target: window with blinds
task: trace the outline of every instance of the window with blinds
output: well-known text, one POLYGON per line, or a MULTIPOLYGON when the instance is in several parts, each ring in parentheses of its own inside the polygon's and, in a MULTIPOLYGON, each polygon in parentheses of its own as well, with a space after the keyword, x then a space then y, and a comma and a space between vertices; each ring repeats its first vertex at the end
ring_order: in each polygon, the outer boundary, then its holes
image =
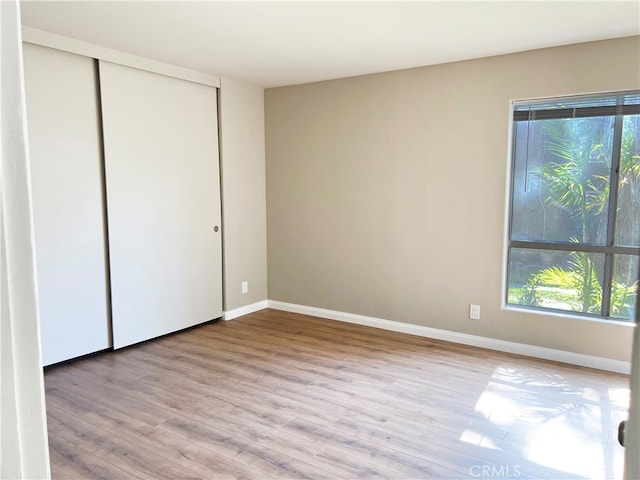
POLYGON ((536 309, 569 312, 596 317, 627 321, 633 320, 636 308, 640 265, 640 91, 603 95, 548 99, 532 102, 516 102, 513 109, 513 129, 507 288, 506 293, 507 304, 536 309))

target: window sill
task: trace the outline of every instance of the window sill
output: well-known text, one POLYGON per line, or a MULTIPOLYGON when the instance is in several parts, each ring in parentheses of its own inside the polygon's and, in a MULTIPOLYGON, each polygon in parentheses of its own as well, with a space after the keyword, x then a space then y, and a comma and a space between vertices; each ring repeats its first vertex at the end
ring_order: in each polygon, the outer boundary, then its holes
POLYGON ((593 322, 632 328, 636 326, 636 322, 632 320, 609 319, 577 314, 566 313, 554 311, 533 309, 504 303, 501 310, 521 313, 525 314, 540 315, 548 317, 563 318, 563 319, 593 322))

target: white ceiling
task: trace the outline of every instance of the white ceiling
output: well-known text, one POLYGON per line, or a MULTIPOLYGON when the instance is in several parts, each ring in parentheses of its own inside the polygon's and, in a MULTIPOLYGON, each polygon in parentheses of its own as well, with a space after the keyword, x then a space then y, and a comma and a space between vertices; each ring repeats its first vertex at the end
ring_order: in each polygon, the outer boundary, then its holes
POLYGON ((22 3, 22 24, 145 57, 211 74, 243 79, 265 87, 283 86, 455 61, 554 46, 635 35, 640 35, 640 1, 527 1, 493 2, 482 1, 410 2, 284 2, 148 1, 104 2, 82 1, 27 1, 22 3))

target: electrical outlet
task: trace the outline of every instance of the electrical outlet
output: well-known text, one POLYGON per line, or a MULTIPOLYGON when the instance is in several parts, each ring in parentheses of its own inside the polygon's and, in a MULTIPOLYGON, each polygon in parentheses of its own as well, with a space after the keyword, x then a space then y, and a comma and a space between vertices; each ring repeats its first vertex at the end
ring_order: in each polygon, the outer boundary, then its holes
POLYGON ((243 294, 247 294, 248 292, 248 283, 247 281, 243 281, 241 284, 241 293, 243 294))
POLYGON ((480 319, 480 305, 470 304, 469 318, 471 319, 478 320, 480 319))

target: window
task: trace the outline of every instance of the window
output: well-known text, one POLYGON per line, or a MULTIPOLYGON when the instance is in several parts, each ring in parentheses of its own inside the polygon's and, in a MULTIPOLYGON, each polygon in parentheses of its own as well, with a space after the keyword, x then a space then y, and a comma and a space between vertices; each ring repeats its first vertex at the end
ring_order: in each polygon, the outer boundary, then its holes
POLYGON ((508 253, 507 303, 537 309, 578 313, 582 315, 633 321, 636 309, 640 263, 640 91, 607 95, 575 97, 514 104, 513 113, 512 175, 508 253))

